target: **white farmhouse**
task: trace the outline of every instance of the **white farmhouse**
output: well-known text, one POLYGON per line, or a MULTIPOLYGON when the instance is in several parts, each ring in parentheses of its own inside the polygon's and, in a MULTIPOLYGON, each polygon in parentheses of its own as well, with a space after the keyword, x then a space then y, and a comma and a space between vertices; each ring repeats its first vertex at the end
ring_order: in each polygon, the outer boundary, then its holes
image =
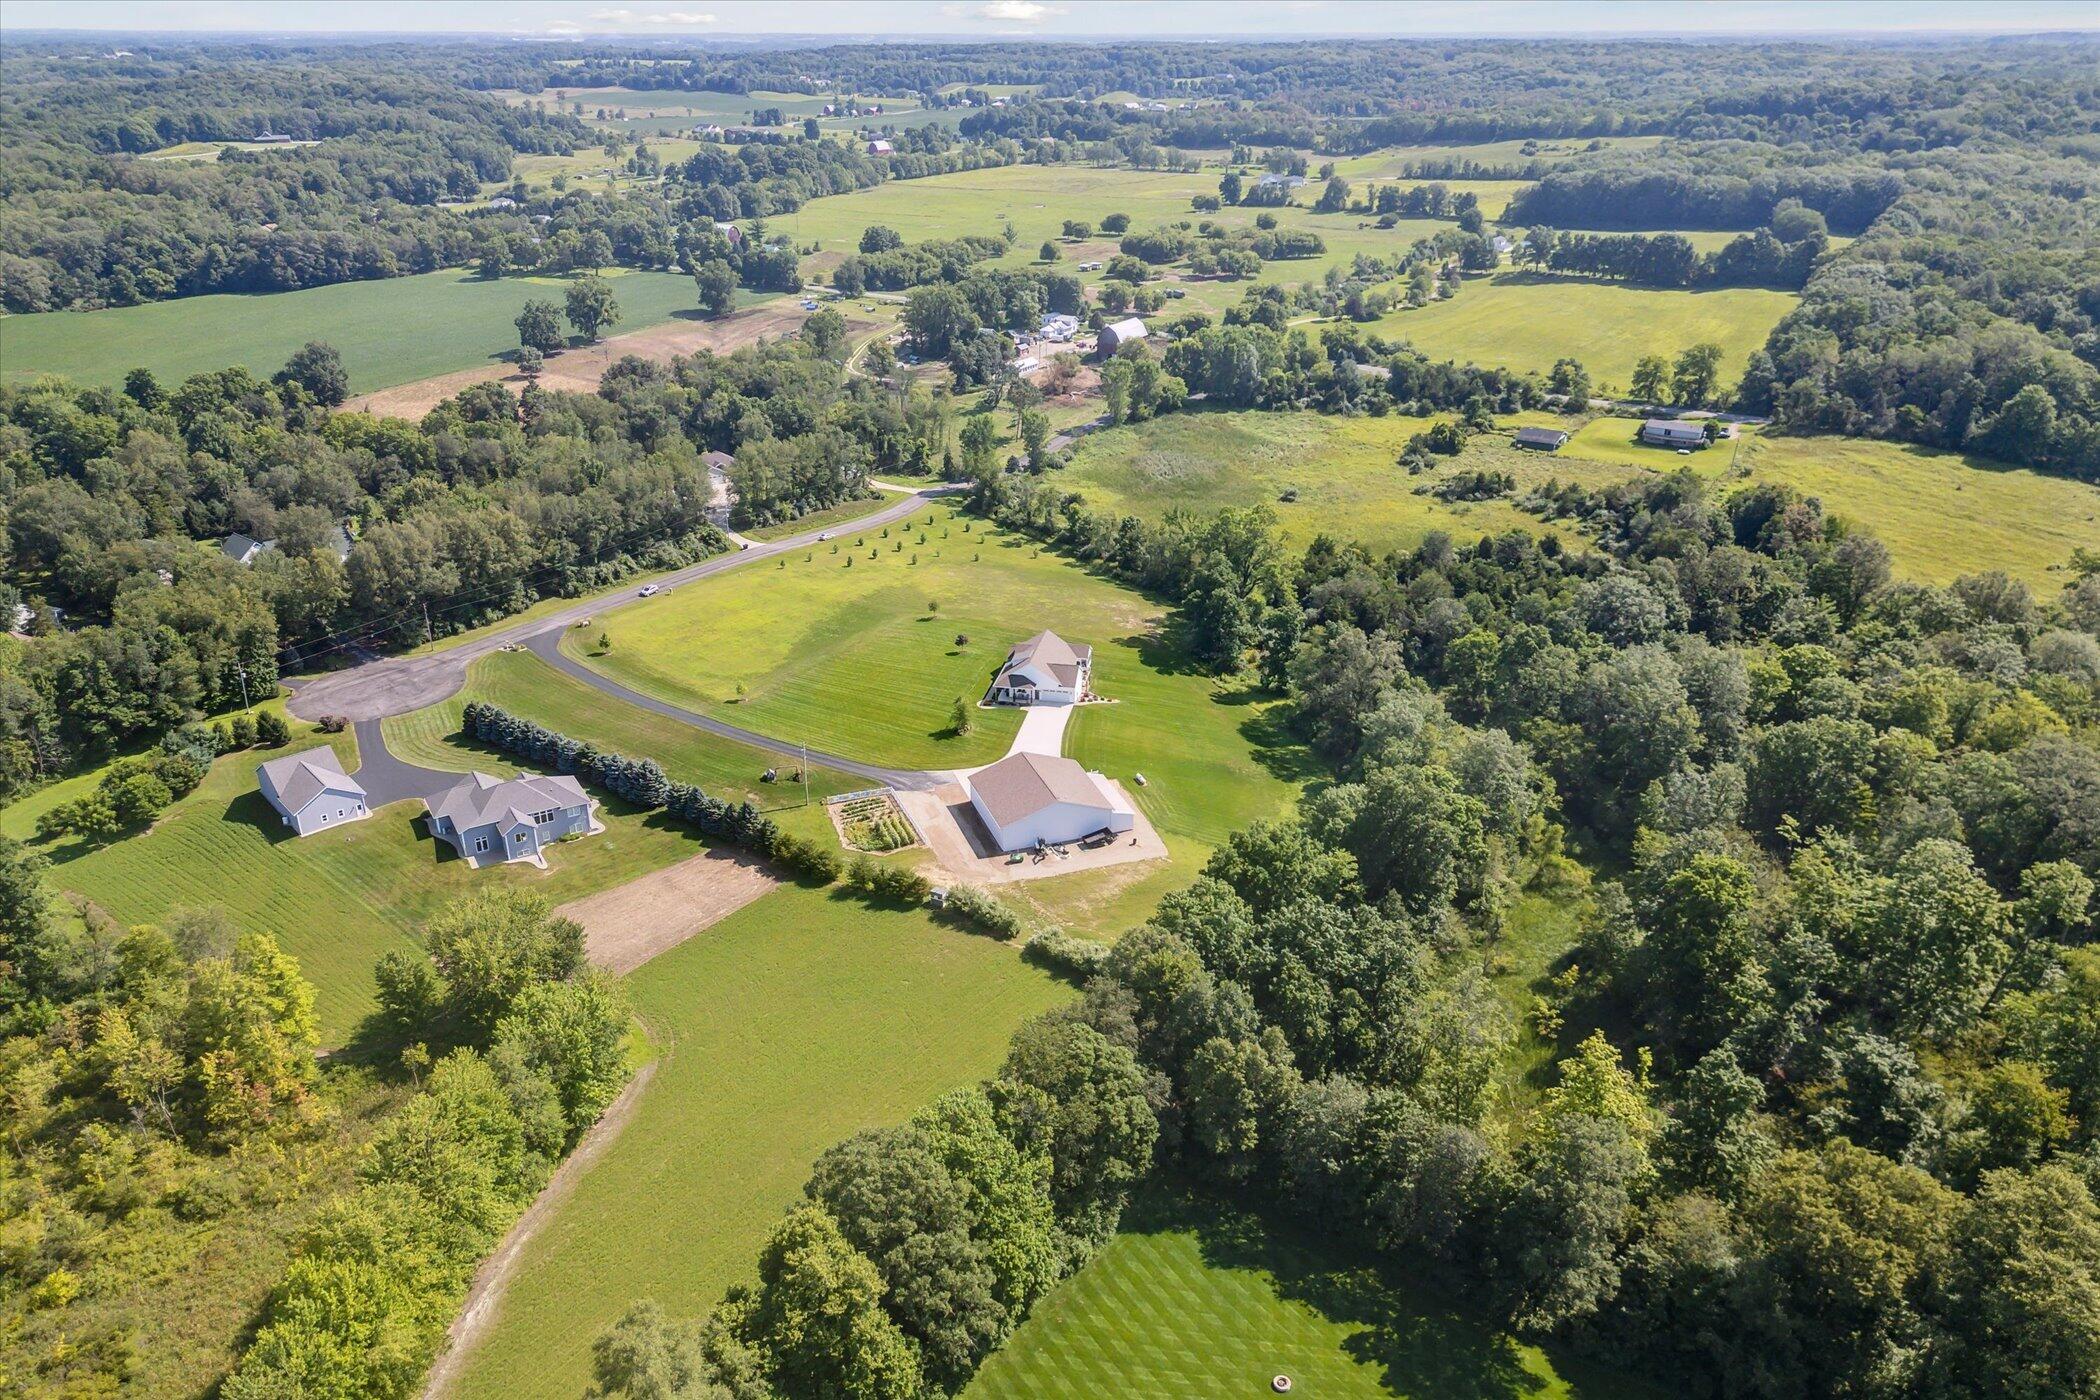
POLYGON ((1075 704, 1090 695, 1091 647, 1067 643, 1055 633, 1045 630, 1014 646, 993 681, 988 697, 991 702, 1017 705, 1046 704, 1075 704))
POLYGON ((345 774, 333 750, 324 746, 270 760, 258 768, 258 785, 263 796, 280 815, 284 823, 303 836, 328 827, 361 820, 368 816, 365 789, 353 778, 345 774))
POLYGON ((1099 773, 1090 773, 1072 759, 1020 751, 975 772, 965 780, 970 803, 999 850, 1010 852, 1080 841, 1097 833, 1129 833, 1135 825, 1135 812, 1099 773))

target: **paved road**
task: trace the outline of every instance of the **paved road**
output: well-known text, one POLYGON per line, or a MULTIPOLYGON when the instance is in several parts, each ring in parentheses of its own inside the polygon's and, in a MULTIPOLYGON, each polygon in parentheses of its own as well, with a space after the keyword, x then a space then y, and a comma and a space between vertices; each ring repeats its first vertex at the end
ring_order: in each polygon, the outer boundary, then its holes
MULTIPOLYGON (((321 676, 298 687, 287 706, 294 714, 312 720, 332 713, 359 722, 410 712, 447 699, 462 687, 469 664, 478 657, 549 634, 556 637, 572 625, 637 600, 639 584, 629 583, 611 592, 577 602, 547 615, 487 630, 448 649, 419 656, 392 657, 321 676)), ((661 588, 679 586, 815 543, 820 532, 810 531, 704 561, 652 579, 661 588)), ((963 486, 926 487, 839 530, 878 528, 922 510, 931 498, 968 489, 963 486)))
MULTIPOLYGON (((800 745, 760 733, 637 692, 560 652, 561 632, 542 632, 528 639, 527 646, 540 659, 561 672, 632 705, 712 733, 799 761, 804 752, 800 745)), ((930 789, 939 786, 944 774, 881 767, 812 749, 806 750, 809 761, 895 788, 930 789)))

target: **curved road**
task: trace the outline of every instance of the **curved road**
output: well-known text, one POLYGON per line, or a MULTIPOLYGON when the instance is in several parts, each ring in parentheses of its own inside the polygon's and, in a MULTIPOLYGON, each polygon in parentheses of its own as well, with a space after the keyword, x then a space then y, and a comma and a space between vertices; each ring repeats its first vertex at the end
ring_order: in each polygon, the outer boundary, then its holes
MULTIPOLYGON (((331 714, 362 722, 413 711, 449 698, 461 688, 471 661, 510 645, 524 644, 549 659, 562 632, 584 620, 639 600, 639 587, 631 583, 536 618, 488 629, 445 650, 418 656, 391 657, 322 676, 298 686, 287 706, 293 714, 312 721, 331 714), (538 641, 549 638, 545 652, 538 641)), ((651 580, 665 590, 816 543, 824 531, 810 531, 705 560, 651 580)), ((649 700, 563 658, 561 668, 597 687, 661 713, 782 753, 799 754, 799 748, 649 700)), ((932 499, 968 489, 959 485, 915 490, 893 504, 836 528, 858 530, 880 527, 916 513, 932 499)), ((875 769, 826 756, 821 761, 854 773, 891 774, 897 770, 875 769)))
POLYGON ((639 693, 564 654, 560 649, 561 632, 541 632, 531 637, 526 644, 531 652, 553 668, 632 705, 712 733, 799 761, 806 752, 808 762, 859 776, 892 788, 929 789, 939 786, 943 776, 937 773, 887 768, 834 755, 769 736, 639 693))

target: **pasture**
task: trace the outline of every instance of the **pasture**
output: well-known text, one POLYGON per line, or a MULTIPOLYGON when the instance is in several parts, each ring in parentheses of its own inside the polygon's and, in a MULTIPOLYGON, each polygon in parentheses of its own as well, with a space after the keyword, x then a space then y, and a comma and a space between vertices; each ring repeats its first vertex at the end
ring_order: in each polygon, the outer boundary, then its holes
POLYGON ((653 1296, 674 1316, 704 1315, 732 1282, 749 1281, 762 1243, 783 1210, 795 1200, 817 1154, 854 1131, 900 1121, 939 1094, 995 1071, 1017 1024, 1071 995, 1063 985, 1023 963, 1011 947, 935 924, 922 913, 870 908, 843 896, 789 886, 763 898, 631 975, 627 986, 664 1058, 629 1124, 530 1245, 487 1339, 466 1359, 457 1393, 467 1397, 580 1394, 588 1378, 589 1345, 634 1299, 653 1296))
POLYGON ((1095 689, 1119 703, 1087 708, 1075 717, 1065 745, 1071 756, 1130 785, 1134 772, 1146 772, 1150 785, 1131 790, 1162 832, 1208 844, 1285 804, 1305 774, 1303 753, 1281 733, 1274 699, 1216 680, 1193 666, 1171 632, 1162 606, 943 503, 882 530, 841 530, 836 540, 696 583, 607 615, 611 651, 599 656, 593 637, 570 633, 569 653, 633 688, 776 737, 852 758, 899 767, 946 769, 984 764, 1004 754, 1018 726, 1018 710, 973 708, 1010 645, 1046 627, 1095 648, 1095 689), (971 733, 953 733, 950 712, 959 697, 970 707, 971 733))
MULTIPOLYGON (((1431 420, 1395 416, 1346 418, 1300 413, 1218 411, 1175 414, 1079 438, 1061 480, 1100 508, 1156 520, 1177 506, 1202 515, 1226 506, 1268 505, 1296 548, 1323 532, 1382 549, 1413 547, 1431 529, 1465 539, 1511 529, 1560 534, 1567 543, 1580 543, 1579 532, 1518 510, 1512 498, 1446 503, 1414 489, 1460 470, 1503 470, 1516 478, 1516 498, 1552 479, 1597 488, 1644 473, 1689 468, 1724 492, 1746 482, 1777 481, 1818 497, 1829 512, 1867 526, 1890 548, 1898 576, 1936 584, 1983 569, 2002 568, 2047 597, 2068 579, 2059 569, 2074 548, 2100 539, 2100 487, 1948 452, 1866 439, 1779 436, 1744 428, 1739 447, 1727 442, 1687 457, 1633 443, 1638 420, 1608 416, 1589 420, 1557 455, 1513 450, 1501 434, 1476 437, 1458 458, 1441 459, 1437 472, 1412 477, 1395 463, 1407 439, 1431 420)), ((1575 428, 1574 422, 1550 414, 1527 414, 1514 421, 1575 428)))
POLYGON ((1429 357, 1541 373, 1566 356, 1587 367, 1600 394, 1625 389, 1639 357, 1650 353, 1672 358, 1694 344, 1713 342, 1724 350, 1719 382, 1732 385, 1739 379, 1750 355, 1797 302, 1792 293, 1752 288, 1727 288, 1704 291, 1646 288, 1563 275, 1506 271, 1490 277, 1465 281, 1454 298, 1392 312, 1371 327, 1387 337, 1407 340, 1429 357))
MULTIPOLYGON (((1184 220, 1211 220, 1226 228, 1251 228, 1260 210, 1242 206, 1199 215, 1190 206, 1194 195, 1216 195, 1222 170, 1213 166, 1192 172, 1152 172, 1069 164, 1010 166, 889 183, 869 189, 812 200, 799 210, 769 218, 768 227, 787 234, 798 245, 818 244, 824 254, 842 254, 856 247, 863 229, 876 223, 896 229, 907 242, 999 232, 1008 219, 1016 229, 1016 243, 996 265, 1015 267, 1033 265, 1042 241, 1060 238, 1065 220, 1079 220, 1097 227, 1092 239, 1062 245, 1061 265, 1106 258, 1115 251, 1119 236, 1098 233, 1099 222, 1111 213, 1129 214, 1134 231, 1184 220)), ((1328 246, 1323 257, 1267 262, 1255 282, 1296 282, 1318 278, 1331 263, 1346 264, 1357 252, 1390 257, 1404 252, 1417 239, 1453 227, 1448 221, 1408 220, 1381 230, 1360 214, 1314 214, 1308 206, 1316 192, 1300 191, 1301 205, 1273 210, 1283 227, 1316 230, 1328 246)), ((1245 282, 1190 282, 1185 305, 1219 309, 1240 299, 1245 282)), ((1090 286, 1101 274, 1084 274, 1090 286)), ((833 257, 810 264, 826 267, 833 257)))
POLYGON ((1073 1277, 1051 1292, 963 1393, 966 1400, 1085 1400, 1108 1395, 1167 1400, 1188 1396, 1267 1395, 1272 1376, 1289 1375, 1295 1394, 1324 1397, 1405 1397, 1409 1400, 1474 1400, 1488 1396, 1548 1400, 1622 1399, 1651 1393, 1627 1377, 1603 1375, 1494 1330, 1456 1306, 1434 1282, 1339 1256, 1334 1250, 1218 1202, 1149 1198, 1134 1203, 1121 1232, 1073 1277))
MULTIPOLYGON (((1376 549, 1411 547, 1432 529, 1463 538, 1540 525, 1507 500, 1448 503, 1413 491, 1436 477, 1411 475, 1396 462, 1407 439, 1434 420, 1401 416, 1348 418, 1297 412, 1211 411, 1179 413, 1094 433, 1077 440, 1059 484, 1080 491, 1097 508, 1157 520, 1176 507, 1202 516, 1226 507, 1268 506, 1293 549, 1301 550, 1321 532, 1360 541, 1376 549), (1296 491, 1295 501, 1280 500, 1285 491, 1296 491)), ((1567 460, 1519 459, 1520 490, 1555 476, 1599 486, 1624 476, 1624 470, 1582 468, 1567 460)))
MULTIPOLYGON (((242 364, 266 379, 309 340, 325 340, 341 353, 354 392, 359 394, 470 367, 495 367, 518 347, 515 319, 527 300, 563 300, 564 279, 529 277, 485 281, 468 270, 449 270, 399 278, 347 283, 267 295, 211 295, 88 312, 53 312, 0 317, 0 364, 7 382, 22 382, 50 372, 87 384, 117 385, 134 366, 150 368, 168 388, 189 375, 242 364)), ((607 269, 622 316, 617 329, 626 332, 698 315, 693 280, 678 274, 607 269)))

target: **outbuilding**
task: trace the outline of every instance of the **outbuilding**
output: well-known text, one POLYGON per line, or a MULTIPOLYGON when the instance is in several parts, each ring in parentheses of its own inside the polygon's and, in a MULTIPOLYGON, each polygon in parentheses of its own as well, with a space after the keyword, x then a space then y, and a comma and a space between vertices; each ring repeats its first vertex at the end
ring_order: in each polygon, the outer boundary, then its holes
POLYGON ((270 760, 257 769, 258 785, 263 796, 278 813, 284 823, 302 837, 328 827, 361 820, 369 815, 365 788, 345 772, 332 749, 324 746, 270 760))
POLYGON ((1125 346, 1147 338, 1149 333, 1142 319, 1133 317, 1106 325, 1100 332, 1097 343, 1099 352, 1104 358, 1113 356, 1125 346))
POLYGON ((1079 842, 1103 832, 1113 835, 1130 832, 1135 825, 1135 810, 1097 773, 1090 773, 1073 759, 1021 751, 979 770, 965 780, 971 806, 999 850, 1011 852, 1079 842))
POLYGON ((1520 449, 1550 452, 1557 452, 1569 439, 1569 433, 1554 428, 1527 427, 1516 430, 1513 439, 1513 445, 1520 449))

